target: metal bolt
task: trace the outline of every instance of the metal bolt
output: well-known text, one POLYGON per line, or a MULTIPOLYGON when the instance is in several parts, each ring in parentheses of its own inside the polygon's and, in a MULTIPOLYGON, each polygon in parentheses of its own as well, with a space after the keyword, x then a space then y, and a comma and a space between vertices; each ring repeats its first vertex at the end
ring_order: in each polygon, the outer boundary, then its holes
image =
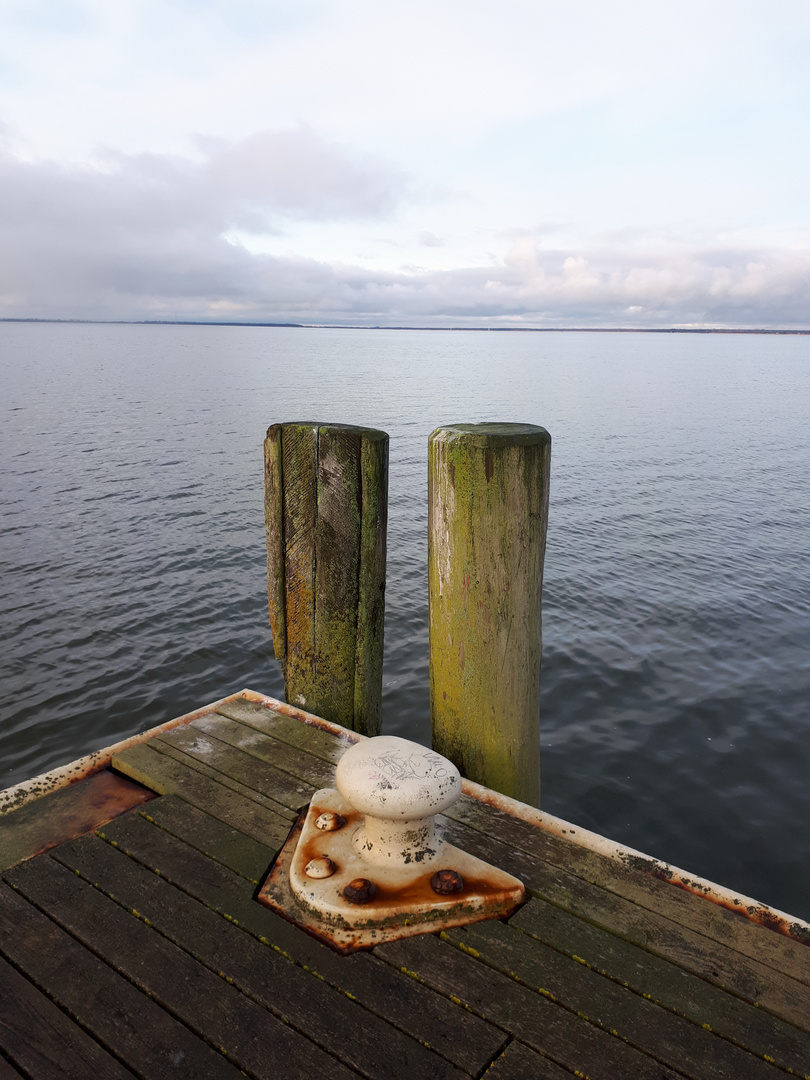
POLYGON ((343 894, 348 901, 353 904, 364 904, 371 900, 376 894, 377 888, 374 883, 365 878, 356 878, 344 887, 343 894))
POLYGON ((337 866, 331 859, 326 856, 317 856, 308 862, 304 869, 305 874, 309 877, 318 879, 332 876, 337 871, 337 866))
POLYGON ((444 895, 462 891, 464 887, 464 883, 460 874, 453 870, 445 869, 436 872, 431 879, 431 887, 436 893, 444 895))
POLYGON ((343 827, 346 823, 346 819, 337 813, 329 812, 324 812, 315 820, 315 826, 320 830, 326 832, 335 831, 343 827))

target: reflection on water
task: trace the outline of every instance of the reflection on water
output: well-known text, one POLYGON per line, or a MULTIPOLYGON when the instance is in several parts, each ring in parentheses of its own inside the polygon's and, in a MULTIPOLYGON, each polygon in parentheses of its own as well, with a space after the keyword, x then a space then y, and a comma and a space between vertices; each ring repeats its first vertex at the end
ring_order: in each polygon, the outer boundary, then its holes
POLYGON ((2 609, 2 787, 248 685, 279 697, 283 687, 271 649, 265 599, 261 447, 265 427, 272 421, 312 418, 382 427, 392 436, 384 705, 384 730, 429 742, 427 657, 426 512, 427 435, 441 422, 515 420, 544 425, 552 434, 552 486, 544 603, 542 799, 545 809, 802 916, 810 917, 810 743, 806 702, 810 680, 810 584, 807 416, 810 412, 808 338, 618 334, 498 334, 146 326, 0 324, 3 382, 2 609))

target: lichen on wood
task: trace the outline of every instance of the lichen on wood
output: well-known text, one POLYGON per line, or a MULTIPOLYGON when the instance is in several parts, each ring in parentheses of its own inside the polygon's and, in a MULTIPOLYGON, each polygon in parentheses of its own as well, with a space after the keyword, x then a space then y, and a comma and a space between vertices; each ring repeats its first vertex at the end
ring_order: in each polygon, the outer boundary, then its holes
POLYGON ((520 424, 454 424, 436 429, 429 439, 429 592, 431 711, 434 749, 451 759, 466 777, 528 803, 539 805, 539 683, 541 652, 541 597, 547 521, 551 437, 544 428, 520 424))
POLYGON ((287 700, 325 718, 370 736, 380 731, 387 511, 388 435, 374 429, 314 422, 271 425, 265 441, 265 506, 268 552, 268 603, 276 657, 282 661, 287 700))

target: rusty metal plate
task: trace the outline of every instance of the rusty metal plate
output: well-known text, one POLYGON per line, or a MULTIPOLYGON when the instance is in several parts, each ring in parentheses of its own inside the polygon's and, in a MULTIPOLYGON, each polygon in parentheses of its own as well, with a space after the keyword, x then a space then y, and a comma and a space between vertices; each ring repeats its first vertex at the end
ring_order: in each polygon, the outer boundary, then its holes
POLYGON ((98 772, 72 784, 43 796, 0 818, 0 869, 5 869, 25 859, 49 850, 67 841, 97 828, 123 813, 156 797, 154 792, 106 769, 98 772))
POLYGON ((344 954, 409 936, 511 914, 525 899, 525 889, 518 879, 454 846, 443 843, 440 854, 426 866, 419 863, 404 867, 384 867, 366 862, 354 843, 365 817, 355 809, 333 788, 316 792, 307 811, 299 817, 258 894, 257 900, 344 954), (337 815, 346 823, 335 831, 323 831, 315 822, 327 813, 337 815), (306 871, 307 866, 331 861, 335 870, 322 877, 311 877, 306 871))

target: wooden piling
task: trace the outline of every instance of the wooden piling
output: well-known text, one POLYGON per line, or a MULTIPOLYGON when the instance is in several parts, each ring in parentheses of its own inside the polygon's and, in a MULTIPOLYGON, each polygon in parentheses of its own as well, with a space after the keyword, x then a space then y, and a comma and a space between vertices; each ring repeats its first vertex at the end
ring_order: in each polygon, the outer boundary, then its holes
POLYGON ((530 424, 446 424, 432 433, 429 440, 429 599, 431 712, 434 749, 451 759, 466 777, 533 805, 539 805, 539 684, 541 653, 541 596, 547 522, 551 437, 545 429, 530 424))
POLYGON ((367 735, 380 734, 387 510, 388 435, 379 430, 338 424, 286 423, 270 426, 265 441, 265 508, 268 563, 268 600, 275 655, 282 663, 287 700, 320 716, 367 735))

